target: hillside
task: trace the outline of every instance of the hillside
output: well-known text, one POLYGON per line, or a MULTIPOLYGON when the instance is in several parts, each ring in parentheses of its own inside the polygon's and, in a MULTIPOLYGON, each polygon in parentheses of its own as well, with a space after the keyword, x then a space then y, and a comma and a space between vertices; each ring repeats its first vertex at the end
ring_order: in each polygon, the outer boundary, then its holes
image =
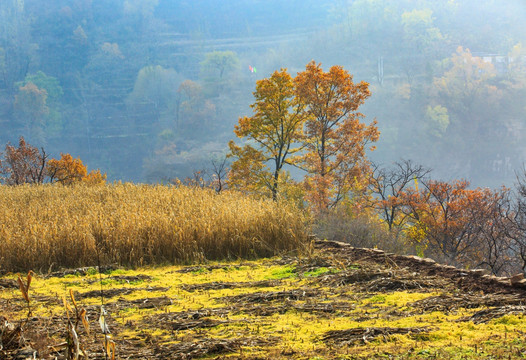
MULTIPOLYGON (((308 254, 300 257, 291 255, 252 262, 212 263, 188 267, 177 266, 125 270, 109 266, 103 269, 102 284, 96 270, 90 267, 35 276, 28 292, 32 314, 26 318, 28 308, 12 275, 0 277, 0 308, 8 323, 15 325, 23 324, 25 345, 39 351, 38 359, 63 358, 67 319, 62 297, 73 291, 79 311, 86 309, 91 332, 88 336, 82 325, 78 324, 79 347, 84 348, 90 359, 103 359, 103 337, 99 324, 102 286, 107 323, 116 349, 116 359, 186 359, 203 358, 226 359, 358 359, 366 358, 437 359, 523 358, 526 354, 524 313, 526 308, 523 304, 526 293, 524 281, 511 283, 509 279, 490 277, 477 270, 467 271, 437 264, 431 260, 385 253, 379 250, 354 248, 346 244, 329 241, 315 241, 308 254)), ((1 359, 20 359, 19 333, 2 324, 1 359)), ((74 319, 74 305, 68 295, 70 317, 74 319)))
MULTIPOLYGON (((65 152, 81 158, 89 168, 98 168, 107 174, 109 181, 158 182, 190 176, 196 171, 211 169, 210 161, 226 154, 237 119, 250 114, 256 82, 285 67, 293 76, 313 59, 326 69, 340 64, 359 81, 369 82, 372 95, 360 110, 368 122, 377 119, 381 137, 371 157, 375 162, 387 164, 400 159, 411 159, 434 169, 438 178, 466 178, 478 186, 510 186, 526 158, 525 138, 526 58, 526 7, 523 0, 496 1, 366 0, 347 1, 209 0, 115 0, 85 1, 4 0, 0 4, 0 106, 0 144, 16 143, 21 135, 39 149, 42 145, 53 158, 65 152)), ((298 180, 305 174, 290 170, 298 180)))

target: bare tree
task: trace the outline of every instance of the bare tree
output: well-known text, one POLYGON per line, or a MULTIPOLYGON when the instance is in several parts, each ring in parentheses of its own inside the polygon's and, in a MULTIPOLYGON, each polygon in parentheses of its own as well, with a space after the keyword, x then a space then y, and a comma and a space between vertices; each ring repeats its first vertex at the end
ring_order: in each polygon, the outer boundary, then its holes
POLYGON ((474 261, 472 265, 477 268, 484 267, 488 268, 494 275, 511 275, 517 271, 517 257, 514 251, 514 237, 516 237, 515 227, 513 222, 514 214, 513 204, 510 189, 503 188, 499 191, 494 191, 491 200, 487 202, 485 209, 474 207, 468 209, 473 212, 472 217, 479 226, 474 230, 477 236, 477 240, 473 249, 474 261))
POLYGON ((5 183, 9 185, 18 185, 28 183, 43 183, 46 176, 46 165, 48 156, 43 148, 40 150, 26 143, 23 137, 20 137, 18 147, 8 144, 6 145, 4 159, 0 164, 0 172, 5 183))
POLYGON ((399 200, 402 194, 407 191, 409 187, 414 184, 416 189, 419 182, 426 178, 431 171, 430 169, 414 163, 410 160, 403 160, 395 162, 393 168, 383 168, 376 164, 372 164, 372 173, 370 177, 369 188, 371 192, 376 196, 372 206, 378 211, 390 230, 399 229, 405 224, 406 216, 401 210, 404 205, 399 200))
POLYGON ((219 158, 211 159, 211 169, 202 169, 193 171, 191 176, 187 177, 182 181, 178 180, 179 179, 172 180, 172 182, 191 187, 208 188, 213 188, 218 194, 225 189, 226 184, 226 180, 228 176, 228 160, 226 156, 219 158))
POLYGON ((227 177, 228 171, 228 166, 227 157, 225 156, 221 159, 211 159, 212 169, 212 183, 215 187, 215 189, 218 194, 222 191, 225 186, 225 181, 227 177))
POLYGON ((204 169, 200 170, 197 170, 193 171, 191 176, 185 178, 183 182, 183 184, 189 187, 193 187, 204 188, 208 186, 208 184, 205 178, 207 171, 204 169))
POLYGON ((513 240, 512 248, 520 262, 520 266, 523 272, 526 273, 526 168, 523 168, 522 173, 517 175, 516 178, 517 178, 514 208, 514 212, 509 217, 513 222, 514 226, 510 234, 513 240))

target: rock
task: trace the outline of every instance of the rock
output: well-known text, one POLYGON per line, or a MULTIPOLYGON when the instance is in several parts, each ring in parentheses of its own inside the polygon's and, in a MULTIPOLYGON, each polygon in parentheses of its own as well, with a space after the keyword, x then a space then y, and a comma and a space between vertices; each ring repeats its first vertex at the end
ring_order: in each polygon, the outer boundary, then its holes
POLYGON ((452 270, 456 270, 458 269, 454 266, 450 265, 443 265, 441 266, 443 269, 452 270))
POLYGON ((484 275, 486 270, 482 269, 473 269, 472 271, 471 269, 471 274, 477 276, 482 276, 484 275))
POLYGON ((521 279, 523 280, 520 280, 514 283, 512 283, 512 286, 517 288, 526 289, 526 279, 521 279))
POLYGON ((514 286, 522 280, 524 279, 524 275, 523 273, 519 273, 519 274, 514 275, 509 279, 512 286, 514 286))
POLYGON ((430 258, 423 258, 422 261, 423 262, 430 264, 435 264, 436 262, 436 261, 430 258))

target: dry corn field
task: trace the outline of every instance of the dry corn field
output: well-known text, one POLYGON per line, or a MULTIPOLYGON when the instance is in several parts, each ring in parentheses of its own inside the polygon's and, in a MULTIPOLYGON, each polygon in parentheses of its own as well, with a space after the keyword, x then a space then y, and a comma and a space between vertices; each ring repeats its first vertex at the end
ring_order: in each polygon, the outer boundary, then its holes
POLYGON ((210 259, 229 259, 271 256, 298 248, 307 238, 305 220, 299 212, 288 206, 277 206, 272 201, 254 200, 237 193, 223 193, 218 195, 212 190, 184 187, 123 184, 89 187, 85 186, 67 187, 50 185, 9 187, 0 185, 0 272, 33 270, 39 272, 48 272, 55 269, 97 265, 98 256, 102 264, 116 264, 128 266, 139 266, 147 264, 179 264, 210 259))

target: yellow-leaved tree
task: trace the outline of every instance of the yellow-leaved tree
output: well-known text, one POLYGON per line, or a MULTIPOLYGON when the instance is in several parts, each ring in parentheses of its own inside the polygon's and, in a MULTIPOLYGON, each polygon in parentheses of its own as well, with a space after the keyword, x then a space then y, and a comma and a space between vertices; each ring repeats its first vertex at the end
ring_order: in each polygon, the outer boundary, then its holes
POLYGON ((254 96, 256 100, 251 106, 254 113, 253 117, 241 117, 234 131, 239 138, 246 139, 246 144, 242 146, 237 145, 233 140, 229 142, 230 154, 236 160, 232 163, 229 177, 229 186, 258 194, 270 193, 273 199, 277 201, 280 190, 280 184, 284 179, 284 164, 294 164, 293 155, 301 150, 302 128, 307 116, 303 106, 295 95, 294 81, 285 68, 280 71, 276 71, 268 78, 257 81, 254 96))
POLYGON ((86 167, 79 158, 74 159, 70 154, 61 153, 61 160, 53 159, 49 160, 47 166, 47 172, 51 182, 58 182, 65 185, 69 185, 82 182, 90 184, 104 184, 106 181, 106 174, 102 174, 99 170, 88 172, 86 167))

